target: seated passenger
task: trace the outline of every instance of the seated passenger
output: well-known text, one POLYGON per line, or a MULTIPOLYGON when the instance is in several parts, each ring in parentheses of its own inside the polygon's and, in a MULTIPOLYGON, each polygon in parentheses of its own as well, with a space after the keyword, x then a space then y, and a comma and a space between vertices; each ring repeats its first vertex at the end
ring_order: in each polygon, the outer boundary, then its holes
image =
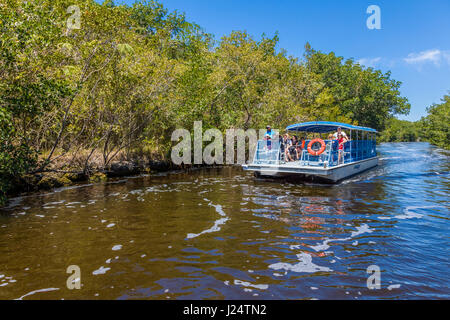
POLYGON ((296 161, 299 159, 297 149, 298 141, 296 136, 293 136, 290 146, 288 148, 287 157, 288 161, 296 161))
POLYGON ((292 140, 290 138, 288 133, 284 134, 282 143, 283 145, 282 151, 284 154, 285 160, 288 161, 288 150, 289 148, 292 144, 292 140))
POLYGON ((302 155, 303 150, 306 148, 306 142, 304 137, 301 137, 301 138, 297 145, 298 160, 300 160, 302 155))
POLYGON ((283 159, 286 159, 286 151, 287 145, 289 138, 289 136, 286 132, 284 135, 280 135, 279 139, 280 147, 280 151, 283 156, 283 159))

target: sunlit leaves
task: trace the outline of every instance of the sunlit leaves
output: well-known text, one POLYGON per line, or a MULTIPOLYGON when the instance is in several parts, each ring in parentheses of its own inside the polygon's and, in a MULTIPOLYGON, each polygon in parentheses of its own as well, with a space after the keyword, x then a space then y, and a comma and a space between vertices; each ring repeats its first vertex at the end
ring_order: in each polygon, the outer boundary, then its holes
POLYGON ((422 119, 419 123, 420 131, 423 138, 440 147, 450 150, 450 95, 446 95, 442 98, 442 102, 439 104, 434 104, 427 109, 428 115, 422 119))

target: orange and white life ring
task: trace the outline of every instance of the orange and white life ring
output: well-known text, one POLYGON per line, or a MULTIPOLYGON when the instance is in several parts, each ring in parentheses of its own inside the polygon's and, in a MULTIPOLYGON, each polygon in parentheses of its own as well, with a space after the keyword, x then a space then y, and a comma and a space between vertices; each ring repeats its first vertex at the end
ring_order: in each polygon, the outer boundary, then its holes
POLYGON ((317 139, 313 139, 308 145, 308 149, 307 147, 309 153, 314 156, 317 156, 321 154, 325 151, 326 147, 326 146, 325 142, 321 139, 319 138, 315 138, 317 139), (313 150, 312 148, 316 143, 320 143, 321 147, 319 150, 313 150))

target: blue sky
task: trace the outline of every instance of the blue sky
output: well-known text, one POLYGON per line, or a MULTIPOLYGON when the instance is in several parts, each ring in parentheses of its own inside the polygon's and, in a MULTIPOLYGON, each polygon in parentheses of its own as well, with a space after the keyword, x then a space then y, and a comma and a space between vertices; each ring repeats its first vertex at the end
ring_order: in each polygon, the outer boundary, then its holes
POLYGON ((247 0, 161 0, 165 7, 172 11, 184 12, 188 20, 199 24, 205 31, 214 35, 217 40, 235 30, 245 30, 258 40, 264 32, 267 36, 273 36, 277 31, 280 38, 279 48, 285 48, 290 56, 302 57, 304 50, 304 45, 308 40, 314 49, 326 52, 334 51, 336 54, 385 71, 391 70, 393 78, 402 82, 401 93, 408 98, 411 104, 411 115, 400 118, 414 121, 426 114, 426 108, 433 103, 437 103, 450 89, 450 0, 430 0, 426 1, 410 0, 381 1, 349 0, 336 1, 328 0, 313 1, 297 0, 267 0, 263 1, 247 0), (381 11, 381 30, 369 30, 365 22, 371 15, 365 12, 370 5, 378 5, 381 11))

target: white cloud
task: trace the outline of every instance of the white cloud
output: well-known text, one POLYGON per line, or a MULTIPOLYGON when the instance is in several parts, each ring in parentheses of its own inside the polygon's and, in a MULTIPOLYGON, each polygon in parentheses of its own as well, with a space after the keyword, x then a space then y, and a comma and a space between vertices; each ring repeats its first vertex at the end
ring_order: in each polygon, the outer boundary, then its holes
POLYGON ((429 62, 431 62, 437 65, 439 65, 444 55, 448 54, 437 49, 432 49, 430 50, 423 51, 419 53, 411 53, 405 58, 404 59, 405 62, 409 64, 419 64, 429 62))
POLYGON ((443 55, 444 59, 446 60, 449 65, 450 63, 450 52, 444 52, 443 55))
POLYGON ((362 58, 356 61, 359 64, 368 67, 375 67, 378 62, 380 62, 381 58, 382 57, 378 57, 374 58, 362 58))

